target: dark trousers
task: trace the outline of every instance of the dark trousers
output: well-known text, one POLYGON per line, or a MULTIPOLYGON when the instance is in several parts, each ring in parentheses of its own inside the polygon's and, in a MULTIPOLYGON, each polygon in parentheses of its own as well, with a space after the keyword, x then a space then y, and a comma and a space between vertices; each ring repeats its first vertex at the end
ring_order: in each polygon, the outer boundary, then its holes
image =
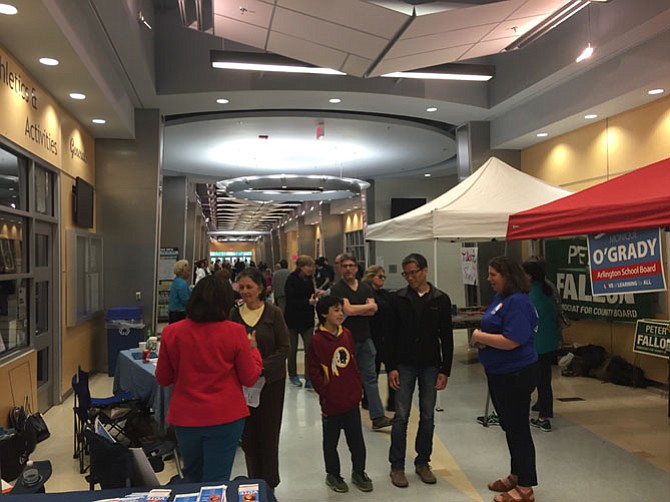
POLYGON ((303 340, 304 352, 303 356, 304 362, 304 372, 305 380, 309 381, 307 358, 309 347, 314 331, 314 326, 299 329, 289 328, 289 336, 290 352, 288 360, 288 373, 290 377, 297 376, 297 363, 298 341, 298 336, 301 336, 303 340))
POLYGON ((183 470, 186 479, 193 483, 214 482, 221 483, 229 480, 237 448, 244 426, 245 418, 232 422, 214 426, 192 427, 175 426, 175 433, 184 465, 183 470))
POLYGON ((552 366, 556 359, 556 351, 543 354, 539 354, 538 367, 538 381, 537 386, 538 396, 537 405, 540 417, 545 418, 553 418, 553 392, 551 383, 552 379, 552 366))
POLYGON ((168 316, 168 323, 171 324, 184 319, 186 318, 186 312, 184 311, 169 311, 168 316))
POLYGON ((323 449, 325 465, 327 473, 335 476, 341 476, 340 466, 340 462, 337 450, 340 435, 340 431, 344 430, 345 438, 351 454, 352 468, 352 472, 362 473, 365 469, 366 459, 366 451, 362 431, 360 411, 358 406, 346 412, 341 414, 322 417, 323 441, 323 449))
POLYGON ((528 487, 537 485, 535 449, 531 434, 529 422, 529 411, 531 394, 536 385, 538 366, 536 362, 516 372, 500 375, 487 373, 488 385, 492 401, 498 414, 501 426, 505 432, 511 459, 510 473, 518 476, 519 485, 528 487))
POLYGON ((245 455, 248 477, 254 479, 264 479, 270 487, 275 488, 280 482, 278 462, 278 452, 285 387, 285 378, 278 381, 265 384, 261 392, 260 405, 256 408, 249 407, 250 415, 246 420, 241 443, 245 455))

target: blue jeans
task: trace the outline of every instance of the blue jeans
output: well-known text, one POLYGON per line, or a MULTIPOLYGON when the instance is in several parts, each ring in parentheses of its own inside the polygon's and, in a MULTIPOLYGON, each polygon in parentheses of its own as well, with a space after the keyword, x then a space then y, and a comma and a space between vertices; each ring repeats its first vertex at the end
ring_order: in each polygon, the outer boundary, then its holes
POLYGON ((175 433, 184 464, 183 472, 186 478, 192 483, 209 482, 222 482, 229 481, 236 450, 244 428, 245 418, 221 425, 198 427, 191 427, 175 426, 175 433))
POLYGON ((436 402, 437 392, 435 388, 436 380, 439 371, 439 367, 426 367, 407 365, 398 365, 397 369, 399 373, 399 388, 396 392, 395 399, 395 415, 393 419, 389 460, 392 469, 404 469, 406 451, 408 422, 412 404, 412 400, 417 380, 419 388, 419 424, 415 444, 417 455, 414 465, 428 464, 432 453, 434 425, 434 413, 436 402))
POLYGON ((361 342, 355 342, 355 357, 358 366, 364 389, 368 402, 368 409, 370 417, 372 420, 384 416, 384 409, 380 398, 377 379, 376 366, 375 367, 376 352, 374 344, 371 337, 361 342))

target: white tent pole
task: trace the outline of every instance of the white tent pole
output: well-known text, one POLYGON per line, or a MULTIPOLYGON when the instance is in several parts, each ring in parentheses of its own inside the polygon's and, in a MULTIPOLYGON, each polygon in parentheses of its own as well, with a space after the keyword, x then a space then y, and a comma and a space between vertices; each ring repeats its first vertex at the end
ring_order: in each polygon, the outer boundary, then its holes
POLYGON ((437 288, 438 282, 438 276, 437 255, 437 245, 438 239, 434 237, 433 242, 433 260, 434 280, 434 284, 437 288))

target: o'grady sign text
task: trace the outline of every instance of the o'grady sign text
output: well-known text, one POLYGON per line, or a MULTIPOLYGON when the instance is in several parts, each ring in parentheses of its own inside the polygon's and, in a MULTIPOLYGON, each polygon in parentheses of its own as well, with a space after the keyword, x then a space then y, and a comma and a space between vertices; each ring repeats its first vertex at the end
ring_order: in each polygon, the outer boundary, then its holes
POLYGON ((637 293, 663 291, 666 287, 661 258, 660 228, 635 231, 596 235, 588 237, 592 290, 593 296, 621 293, 637 293))

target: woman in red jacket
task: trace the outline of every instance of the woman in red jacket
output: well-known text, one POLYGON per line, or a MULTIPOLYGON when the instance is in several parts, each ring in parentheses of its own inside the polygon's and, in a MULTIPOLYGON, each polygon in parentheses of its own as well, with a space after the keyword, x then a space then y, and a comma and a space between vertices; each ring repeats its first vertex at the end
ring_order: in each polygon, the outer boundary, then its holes
POLYGON ((241 386, 252 386, 261 374, 262 362, 254 335, 248 336, 243 326, 227 320, 233 299, 232 289, 216 277, 210 276, 200 280, 193 290, 186 309, 187 319, 182 322, 166 326, 161 335, 161 349, 156 370, 157 382, 163 386, 174 385, 166 420, 174 426, 177 439, 184 462, 184 473, 190 482, 220 482, 229 480, 235 454, 244 426, 245 419, 249 414, 241 386))

